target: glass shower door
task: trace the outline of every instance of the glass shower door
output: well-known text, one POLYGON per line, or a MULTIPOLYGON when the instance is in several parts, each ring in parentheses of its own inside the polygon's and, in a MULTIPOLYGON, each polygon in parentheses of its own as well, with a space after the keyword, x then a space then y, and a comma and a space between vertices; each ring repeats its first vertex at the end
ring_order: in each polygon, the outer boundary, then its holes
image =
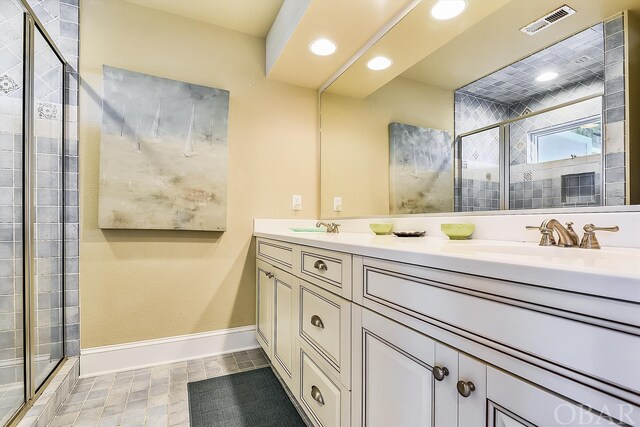
POLYGON ((496 210, 500 209, 500 128, 497 127, 463 136, 457 140, 457 168, 458 172, 456 178, 456 211, 466 212, 496 210))
POLYGON ((33 146, 31 151, 32 169, 32 208, 36 214, 32 216, 32 256, 33 298, 32 305, 34 310, 33 329, 33 365, 35 388, 39 388, 64 356, 63 339, 63 190, 63 123, 62 118, 63 98, 63 64, 36 27, 34 41, 34 79, 33 90, 34 102, 33 109, 34 131, 33 146))
POLYGON ((23 326, 24 304, 23 281, 23 230, 22 226, 23 196, 23 171, 22 121, 24 85, 23 78, 24 67, 23 56, 24 30, 24 16, 21 7, 14 1, 1 0, 0 5, 0 104, 0 425, 4 425, 25 402, 24 363, 24 333, 23 326))

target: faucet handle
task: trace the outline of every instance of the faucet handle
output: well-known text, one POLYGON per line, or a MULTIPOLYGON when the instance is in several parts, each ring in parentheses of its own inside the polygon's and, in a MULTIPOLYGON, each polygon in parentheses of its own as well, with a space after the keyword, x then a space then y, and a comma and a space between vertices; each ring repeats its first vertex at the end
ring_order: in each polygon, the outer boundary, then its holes
POLYGON ((567 222, 565 223, 567 231, 571 237, 573 244, 572 246, 576 246, 580 243, 580 239, 578 235, 573 228, 573 222, 567 222))
POLYGON ((580 244, 580 248, 591 249, 600 249, 601 247, 597 238, 594 231, 604 231, 615 232, 619 231, 619 226, 605 227, 597 227, 593 224, 586 224, 583 228, 585 233, 580 244))
POLYGON ((334 231, 332 232, 336 233, 339 233, 339 228, 341 225, 342 224, 333 223, 333 222, 330 224, 334 231))
POLYGON ((556 242, 551 229, 546 228, 544 222, 539 226, 524 226, 528 230, 537 230, 541 232, 541 237, 539 245, 542 246, 555 246, 556 242))
POLYGON ((619 227, 618 226, 606 227, 597 227, 593 224, 586 224, 583 228, 584 232, 591 233, 597 231, 604 231, 615 232, 619 231, 619 227))

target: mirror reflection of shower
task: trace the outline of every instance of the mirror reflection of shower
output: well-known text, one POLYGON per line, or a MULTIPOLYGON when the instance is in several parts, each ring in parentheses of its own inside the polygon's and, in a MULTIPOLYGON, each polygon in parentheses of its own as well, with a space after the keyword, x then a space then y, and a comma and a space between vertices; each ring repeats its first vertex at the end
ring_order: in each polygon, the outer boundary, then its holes
POLYGON ((455 183, 455 211, 471 211, 573 207, 603 205, 603 158, 605 154, 603 132, 603 97, 605 89, 605 65, 604 24, 598 24, 459 89, 455 93, 456 172, 455 183))

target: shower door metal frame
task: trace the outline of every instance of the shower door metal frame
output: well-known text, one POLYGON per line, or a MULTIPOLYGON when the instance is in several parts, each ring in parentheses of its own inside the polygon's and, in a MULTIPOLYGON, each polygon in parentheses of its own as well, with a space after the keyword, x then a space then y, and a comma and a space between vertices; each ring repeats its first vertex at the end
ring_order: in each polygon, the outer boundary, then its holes
MULTIPOLYGON (((597 98, 604 98, 604 92, 599 92, 594 94, 586 96, 573 100, 525 114, 473 130, 462 133, 455 138, 455 142, 454 152, 457 163, 456 171, 458 175, 454 179, 458 179, 460 182, 459 188, 454 188, 454 196, 456 191, 459 191, 460 208, 462 209, 462 195, 461 191, 462 169, 462 142, 463 138, 489 130, 499 128, 499 163, 500 195, 499 210, 510 210, 510 190, 509 186, 510 178, 510 124, 519 121, 586 101, 597 98)), ((604 177, 605 154, 604 145, 605 141, 604 110, 601 115, 603 121, 602 132, 603 147, 601 155, 601 206, 605 206, 605 175, 604 177)), ((602 103, 604 109, 604 100, 602 103)))
POLYGON ((22 144, 22 202, 23 216, 22 220, 23 274, 23 307, 24 387, 25 393, 23 405, 8 422, 9 426, 16 425, 46 388, 67 358, 65 349, 66 335, 65 290, 65 230, 66 146, 68 138, 67 129, 67 112, 68 98, 66 90, 68 83, 68 63, 26 0, 20 0, 23 10, 24 21, 23 32, 23 63, 22 130, 23 139, 22 144), (60 61, 62 70, 61 93, 61 125, 60 182, 58 189, 61 193, 61 205, 60 218, 61 224, 60 249, 61 267, 60 271, 61 283, 61 312, 62 330, 61 339, 63 351, 61 359, 39 387, 36 383, 34 364, 35 326, 35 264, 34 260, 35 228, 35 192, 33 176, 36 156, 34 93, 35 73, 34 67, 35 57, 35 40, 37 30, 60 61))

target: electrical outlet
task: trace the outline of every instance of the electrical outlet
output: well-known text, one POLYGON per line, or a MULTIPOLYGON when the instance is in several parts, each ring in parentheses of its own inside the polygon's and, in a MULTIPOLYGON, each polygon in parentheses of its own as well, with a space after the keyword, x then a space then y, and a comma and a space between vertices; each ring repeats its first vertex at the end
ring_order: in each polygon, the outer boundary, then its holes
POLYGON ((302 209, 302 196, 300 195, 292 195, 292 210, 297 211, 303 210, 302 209))
POLYGON ((342 197, 340 196, 335 196, 334 199, 333 208, 334 212, 341 212, 342 210, 342 197))

